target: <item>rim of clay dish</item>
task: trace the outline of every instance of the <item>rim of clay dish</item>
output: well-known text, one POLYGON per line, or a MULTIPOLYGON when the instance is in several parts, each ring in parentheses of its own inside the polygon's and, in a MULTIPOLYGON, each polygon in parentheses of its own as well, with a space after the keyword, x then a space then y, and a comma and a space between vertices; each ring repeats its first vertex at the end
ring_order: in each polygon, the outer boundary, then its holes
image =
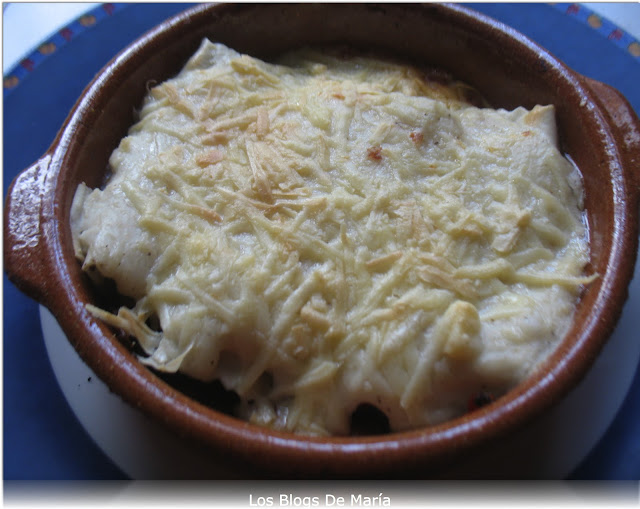
MULTIPOLYGON (((78 144, 123 76, 144 57, 193 26, 202 26, 213 16, 222 16, 237 9, 252 9, 260 6, 203 5, 189 10, 160 25, 127 48, 103 69, 81 96, 49 152, 34 173, 44 196, 51 195, 53 200, 43 199, 39 234, 45 247, 43 256, 50 274, 44 274, 43 287, 34 291, 45 305, 50 308, 81 357, 112 389, 130 403, 182 434, 213 447, 223 455, 262 468, 271 468, 294 476, 363 475, 430 467, 471 447, 496 437, 522 424, 553 403, 575 385, 588 369, 613 329, 626 298, 626 289, 634 266, 637 235, 635 199, 627 200, 629 184, 617 162, 622 156, 612 148, 606 162, 618 176, 613 184, 615 229, 599 289, 579 334, 572 334, 537 372, 503 397, 478 410, 437 426, 380 436, 354 437, 305 437, 254 426, 205 407, 161 381, 136 360, 105 325, 96 321, 84 308, 88 295, 80 289, 80 276, 70 246, 70 234, 64 215, 69 211, 60 204, 69 199, 68 178, 64 170, 79 149, 78 144)), ((614 148, 618 140, 610 133, 607 116, 600 110, 598 99, 582 79, 548 53, 512 29, 463 7, 438 5, 429 7, 431 13, 455 25, 457 30, 471 31, 497 44, 503 44, 530 58, 535 57, 572 96, 572 103, 582 103, 604 144, 614 148)))

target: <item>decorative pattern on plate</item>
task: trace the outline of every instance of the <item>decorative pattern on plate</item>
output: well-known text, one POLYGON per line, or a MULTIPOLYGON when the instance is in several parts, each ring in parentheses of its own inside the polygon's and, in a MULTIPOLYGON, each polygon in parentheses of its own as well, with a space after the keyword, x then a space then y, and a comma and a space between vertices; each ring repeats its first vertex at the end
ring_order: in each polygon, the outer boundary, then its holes
POLYGON ((552 7, 578 19, 592 28, 636 59, 640 63, 640 42, 623 30, 618 27, 608 20, 595 13, 587 7, 583 5, 575 3, 560 3, 558 4, 552 4, 552 7))
POLYGON ((98 7, 94 8, 54 34, 47 40, 41 44, 29 55, 20 62, 4 76, 3 81, 4 97, 6 98, 9 94, 14 89, 47 58, 77 36, 90 29, 102 20, 125 8, 127 4, 119 4, 105 3, 98 7))
MULTIPOLYGON (((82 16, 68 26, 63 28, 42 44, 31 54, 23 60, 4 76, 3 80, 4 98, 48 56, 52 54, 78 35, 94 26, 106 17, 110 16, 126 7, 126 4, 119 4, 105 3, 82 16)), ((552 4, 552 7, 584 22, 636 59, 640 62, 640 42, 608 20, 598 15, 583 5, 575 3, 552 4)))

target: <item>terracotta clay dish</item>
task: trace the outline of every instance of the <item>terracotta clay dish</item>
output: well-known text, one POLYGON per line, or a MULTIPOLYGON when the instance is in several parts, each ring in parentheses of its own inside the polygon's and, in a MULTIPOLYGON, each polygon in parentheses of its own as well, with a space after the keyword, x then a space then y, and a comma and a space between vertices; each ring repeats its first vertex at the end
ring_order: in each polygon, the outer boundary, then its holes
POLYGON ((49 150, 13 182, 5 204, 4 249, 5 270, 18 288, 50 309, 79 355, 111 390, 155 420, 255 476, 322 478, 353 477, 438 477, 458 459, 471 454, 482 454, 482 448, 520 427, 549 408, 581 380, 608 339, 624 305, 636 258, 640 189, 640 122, 625 99, 614 89, 573 72, 554 57, 513 30, 464 8, 440 5, 366 5, 362 4, 248 5, 197 6, 160 25, 116 56, 83 92, 49 150), (444 424, 408 432, 362 437, 308 438, 260 428, 238 420, 193 399, 143 366, 110 328, 93 318, 84 306, 97 300, 96 292, 82 274, 73 252, 68 216, 74 192, 80 182, 97 187, 104 179, 108 157, 127 131, 150 81, 160 82, 176 74, 205 36, 240 51, 266 58, 303 45, 345 44, 360 49, 384 52, 444 70, 479 90, 492 106, 510 109, 545 104, 555 104, 561 146, 582 172, 592 252, 589 270, 601 275, 582 295, 572 328, 555 353, 525 382, 490 404, 444 424))

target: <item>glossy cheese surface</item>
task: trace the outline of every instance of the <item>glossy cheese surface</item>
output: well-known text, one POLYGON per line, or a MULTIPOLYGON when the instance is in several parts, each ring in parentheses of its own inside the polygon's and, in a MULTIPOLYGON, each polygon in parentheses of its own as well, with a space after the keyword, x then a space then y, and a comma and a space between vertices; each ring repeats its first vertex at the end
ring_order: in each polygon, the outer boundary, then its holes
POLYGON ((568 330, 581 287, 592 279, 583 273, 589 256, 579 173, 557 148, 553 105, 507 111, 472 106, 463 100, 464 88, 427 81, 419 71, 398 64, 361 57, 342 58, 305 49, 285 56, 277 63, 267 63, 206 40, 177 77, 151 88, 135 124, 110 159, 112 176, 103 190, 79 186, 70 215, 76 252, 85 270, 96 278, 113 278, 120 293, 136 300, 134 308, 121 308, 117 315, 92 307, 94 314, 134 336, 146 353, 140 361, 162 371, 183 373, 201 380, 218 379, 242 398, 240 416, 258 424, 305 434, 349 434, 351 413, 364 402, 386 413, 392 431, 439 423, 466 412, 469 398, 484 390, 500 395, 526 377, 553 349, 568 330))

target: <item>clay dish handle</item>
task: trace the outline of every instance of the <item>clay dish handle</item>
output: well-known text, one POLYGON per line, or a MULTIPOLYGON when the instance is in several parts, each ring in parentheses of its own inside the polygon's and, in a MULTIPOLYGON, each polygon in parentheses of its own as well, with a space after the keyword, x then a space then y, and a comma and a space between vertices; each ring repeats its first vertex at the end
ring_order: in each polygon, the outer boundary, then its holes
POLYGON ((610 121, 613 135, 621 152, 623 163, 623 171, 625 175, 631 182, 630 196, 634 200, 632 205, 637 208, 640 206, 640 119, 624 96, 616 89, 599 81, 581 75, 580 79, 583 83, 593 94, 610 121))
POLYGON ((51 193, 50 170, 52 162, 52 152, 48 152, 32 165, 20 173, 11 184, 6 200, 4 214, 4 266, 10 281, 30 297, 40 302, 46 302, 51 289, 50 284, 52 271, 46 249, 46 227, 53 220, 51 212, 44 206, 46 194, 51 193))

